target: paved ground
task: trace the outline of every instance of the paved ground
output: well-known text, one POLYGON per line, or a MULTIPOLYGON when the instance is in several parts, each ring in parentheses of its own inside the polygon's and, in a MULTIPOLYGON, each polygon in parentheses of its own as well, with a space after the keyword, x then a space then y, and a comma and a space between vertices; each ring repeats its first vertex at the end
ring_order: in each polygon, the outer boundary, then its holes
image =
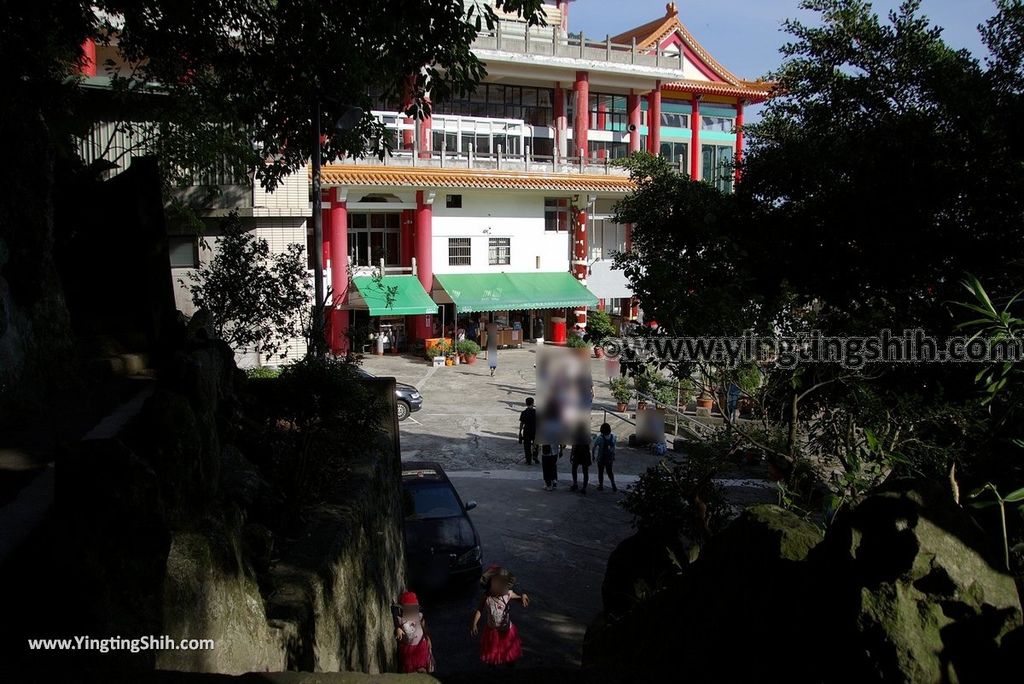
MULTIPOLYGON (((499 351, 499 368, 493 378, 483 360, 471 366, 433 368, 416 358, 399 356, 367 357, 363 365, 369 371, 415 385, 424 397, 424 408, 402 423, 402 459, 438 461, 444 466, 463 499, 479 503, 471 515, 481 537, 485 564, 499 563, 513 570, 533 602, 529 609, 514 610, 513 619, 522 629, 525 651, 522 666, 578 666, 585 628, 601 608, 600 589, 608 556, 618 543, 633 533, 630 518, 617 504, 625 494, 590 490, 586 496, 569 492, 568 456, 559 461, 559 489, 545 492, 539 466, 526 466, 517 440, 518 418, 526 397, 535 393, 534 347, 499 351)), ((469 622, 480 593, 474 586, 431 597, 421 597, 441 671, 466 672, 484 668, 477 659, 477 644, 468 634, 469 622)), ((591 361, 595 387, 593 429, 607 419, 623 445, 633 429, 631 418, 604 412, 615 407, 608 389, 605 361, 591 361)), ((753 472, 732 474, 723 482, 738 501, 774 501, 775 493, 753 472)), ((623 488, 659 460, 648 451, 620 447, 615 467, 623 488)), ((591 468, 592 488, 597 472, 591 468)))

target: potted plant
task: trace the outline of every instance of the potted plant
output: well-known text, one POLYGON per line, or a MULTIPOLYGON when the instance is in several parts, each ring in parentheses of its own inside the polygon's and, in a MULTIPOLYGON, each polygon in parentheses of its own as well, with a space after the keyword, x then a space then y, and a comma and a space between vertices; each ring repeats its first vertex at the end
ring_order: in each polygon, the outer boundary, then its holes
POLYGON ((589 339, 594 345, 594 353, 597 358, 604 358, 604 350, 602 343, 604 339, 615 334, 614 328, 612 324, 610 316, 604 311, 598 310, 588 311, 587 318, 586 332, 589 339))
POLYGON ((567 339, 566 346, 577 351, 582 356, 589 358, 591 354, 590 345, 578 332, 573 332, 568 335, 567 339))
POLYGON ((655 388, 655 384, 660 377, 656 370, 646 366, 644 369, 634 376, 634 386, 638 395, 637 404, 638 410, 645 409, 647 404, 646 398, 652 395, 655 388))
POLYGON ((480 351, 480 346, 475 342, 471 340, 464 340, 457 343, 456 348, 462 362, 463 363, 470 365, 474 364, 477 360, 477 356, 480 351))
POLYGON ((432 363, 434 358, 441 356, 447 357, 450 351, 451 347, 450 343, 444 340, 433 343, 427 347, 425 355, 427 360, 432 363))
POLYGON ((616 411, 623 412, 627 410, 629 401, 632 395, 632 391, 626 378, 613 378, 610 382, 610 387, 611 393, 616 402, 616 411))
POLYGON ((677 397, 677 393, 675 383, 667 380, 661 380, 656 382, 653 394, 656 403, 656 407, 667 407, 676 405, 677 397))

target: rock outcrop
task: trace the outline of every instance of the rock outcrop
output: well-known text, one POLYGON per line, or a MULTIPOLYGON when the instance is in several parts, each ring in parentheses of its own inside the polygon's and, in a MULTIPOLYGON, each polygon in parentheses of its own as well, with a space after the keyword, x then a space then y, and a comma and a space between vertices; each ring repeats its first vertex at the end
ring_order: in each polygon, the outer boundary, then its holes
POLYGON ((706 544, 699 557, 622 615, 603 613, 589 628, 584 648, 584 664, 633 670, 640 679, 677 668, 687 681, 890 682, 911 683, 996 681, 998 674, 1018 669, 1022 657, 1014 650, 1024 639, 1020 598, 1013 578, 999 569, 991 535, 986 534, 944 488, 928 481, 896 481, 838 515, 823 540, 819 528, 776 506, 752 506, 706 544))

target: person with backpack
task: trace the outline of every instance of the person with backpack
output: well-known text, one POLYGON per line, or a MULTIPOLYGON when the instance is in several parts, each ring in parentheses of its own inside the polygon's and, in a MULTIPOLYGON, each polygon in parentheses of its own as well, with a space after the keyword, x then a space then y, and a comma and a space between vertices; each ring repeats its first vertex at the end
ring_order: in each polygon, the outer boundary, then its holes
POLYGON ((599 434, 593 439, 592 452, 596 461, 598 470, 598 491, 603 491, 604 474, 607 474, 613 493, 618 491, 614 480, 613 465, 615 458, 616 437, 612 433, 609 423, 602 423, 599 434))

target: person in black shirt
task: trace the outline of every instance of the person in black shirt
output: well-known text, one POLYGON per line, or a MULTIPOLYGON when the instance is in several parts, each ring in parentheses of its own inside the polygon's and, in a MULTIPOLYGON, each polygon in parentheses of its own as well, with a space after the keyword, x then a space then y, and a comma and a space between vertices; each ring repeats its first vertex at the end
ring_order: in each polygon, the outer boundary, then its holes
POLYGON ((533 447, 536 436, 536 426, 537 420, 536 411, 534 407, 534 400, 531 396, 526 399, 526 407, 520 414, 518 440, 524 447, 525 462, 528 466, 536 460, 536 456, 533 452, 533 447))

